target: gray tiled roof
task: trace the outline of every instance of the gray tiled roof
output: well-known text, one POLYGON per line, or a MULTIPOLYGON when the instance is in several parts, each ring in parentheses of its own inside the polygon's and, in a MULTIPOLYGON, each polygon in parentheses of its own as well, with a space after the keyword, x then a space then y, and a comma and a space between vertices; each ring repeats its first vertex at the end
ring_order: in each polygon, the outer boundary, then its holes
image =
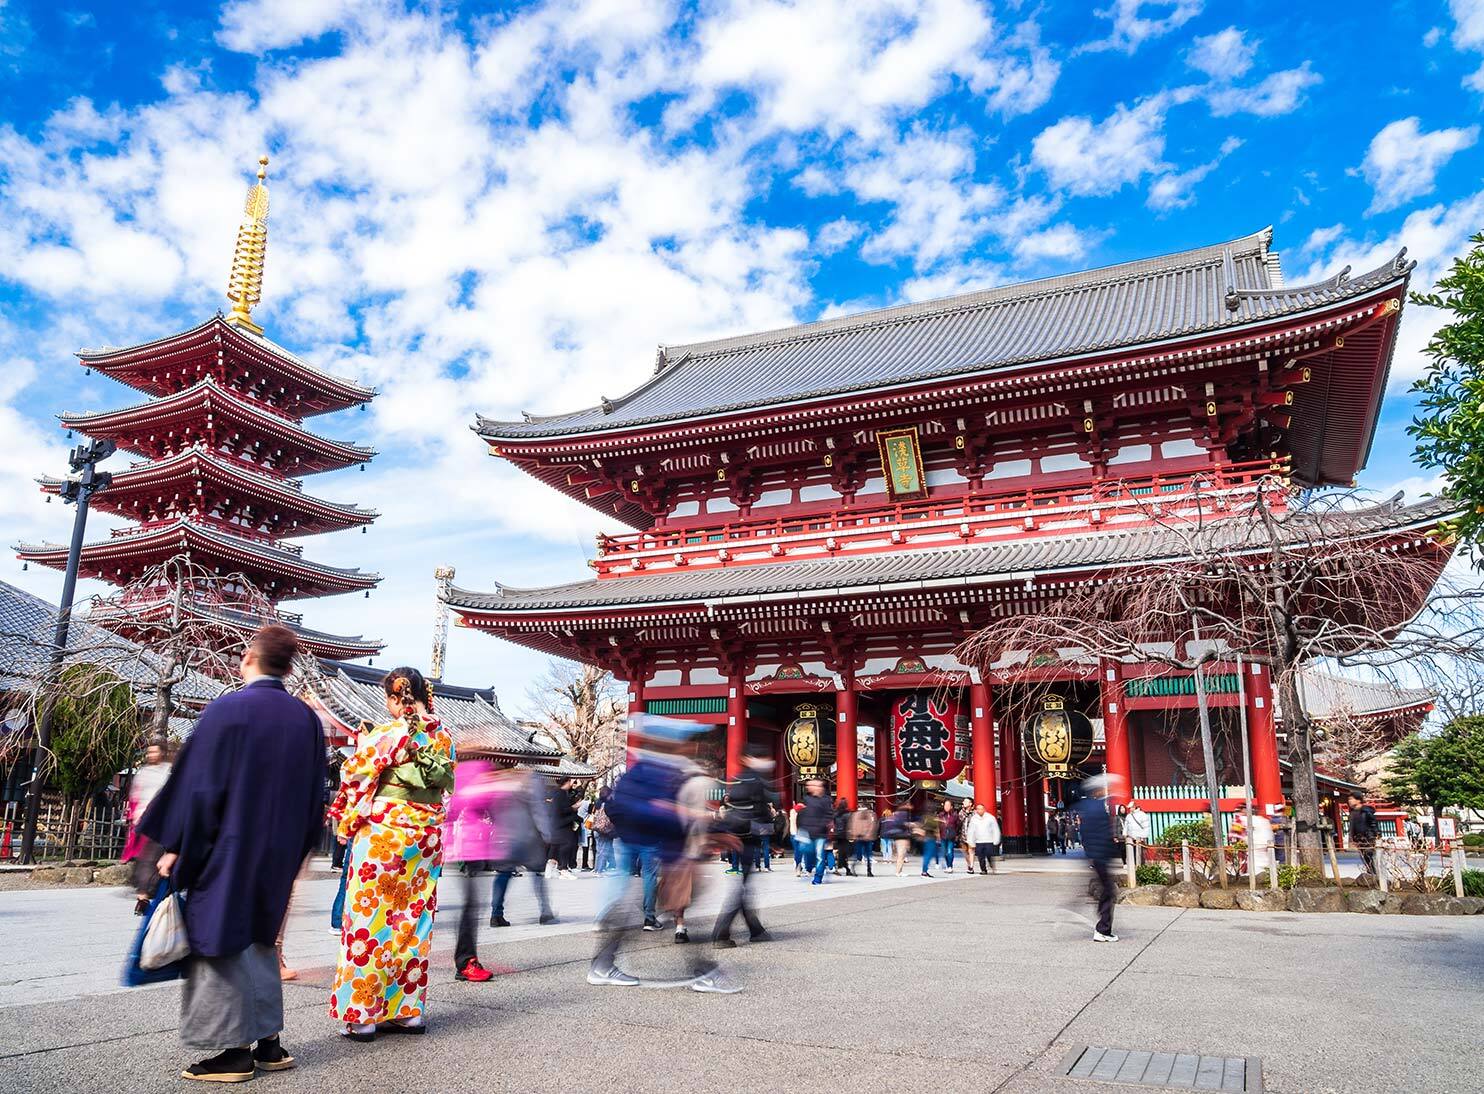
MULTIPOLYGON (((447 688, 435 683, 433 689, 435 714, 454 737, 456 751, 462 754, 490 754, 517 758, 527 762, 553 762, 559 759, 561 751, 540 738, 534 741, 502 712, 492 693, 481 693, 462 688, 447 688)), ((321 662, 322 674, 308 683, 316 697, 343 723, 355 727, 362 723, 381 724, 388 720, 378 669, 373 680, 367 680, 368 671, 321 662)))
POLYGON ((900 306, 768 332, 694 344, 662 347, 656 376, 623 397, 574 413, 509 422, 479 418, 475 430, 488 440, 534 439, 599 431, 1016 366, 1215 331, 1332 304, 1405 278, 1410 267, 1400 256, 1375 270, 1350 279, 1344 273, 1317 285, 1284 288, 1269 229, 1227 243, 929 302, 900 306))
POLYGON ((1327 673, 1313 664, 1302 667, 1297 677, 1300 696, 1305 710, 1311 717, 1323 719, 1343 712, 1358 716, 1377 715, 1431 704, 1437 696, 1433 689, 1403 687, 1384 681, 1373 681, 1327 673))
MULTIPOLYGON (((0 582, 0 691, 31 691, 43 676, 51 651, 57 613, 57 607, 7 583, 0 582)), ((69 631, 67 663, 95 664, 110 669, 135 686, 143 705, 153 701, 153 689, 159 676, 166 671, 162 663, 139 645, 75 616, 69 631), (153 665, 160 665, 159 674, 152 670, 153 665)), ((173 693, 177 701, 200 706, 225 691, 221 683, 192 670, 173 693)))
MULTIPOLYGON (((1188 556, 1187 541, 1175 527, 1155 525, 1129 529, 1008 539, 982 545, 906 550, 814 560, 777 562, 716 569, 688 569, 601 579, 545 588, 521 589, 497 585, 492 593, 453 588, 447 601, 454 610, 512 612, 687 603, 768 596, 823 594, 845 589, 903 588, 978 584, 983 578, 1106 567, 1188 556)), ((1454 512, 1453 504, 1437 498, 1411 505, 1378 504, 1345 515, 1347 533, 1363 535, 1433 524, 1454 512)), ((1227 517, 1218 525, 1234 550, 1261 545, 1260 532, 1238 518, 1227 517)), ((1314 530, 1307 517, 1289 517, 1295 541, 1314 530)), ((1338 517, 1326 517, 1326 530, 1338 527, 1338 517)))

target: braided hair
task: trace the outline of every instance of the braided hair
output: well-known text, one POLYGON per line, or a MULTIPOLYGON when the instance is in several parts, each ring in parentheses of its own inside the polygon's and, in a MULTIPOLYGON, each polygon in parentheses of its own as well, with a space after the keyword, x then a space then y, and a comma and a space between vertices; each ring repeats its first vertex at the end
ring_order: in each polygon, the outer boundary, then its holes
POLYGON ((398 699, 402 707, 402 716, 409 726, 415 726, 417 718, 416 704, 420 702, 431 715, 434 706, 431 690, 425 679, 417 669, 410 667, 397 667, 387 673, 383 680, 383 686, 387 696, 398 699))

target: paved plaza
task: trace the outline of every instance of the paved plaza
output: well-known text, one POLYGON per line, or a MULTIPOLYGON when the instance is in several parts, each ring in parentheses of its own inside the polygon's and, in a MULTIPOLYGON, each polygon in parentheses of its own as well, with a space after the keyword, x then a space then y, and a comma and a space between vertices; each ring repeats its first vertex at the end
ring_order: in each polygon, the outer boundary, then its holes
MULTIPOLYGON (((1074 863, 1038 864, 990 877, 844 879, 814 889, 781 870, 760 879, 764 917, 777 940, 719 955, 745 990, 733 996, 587 986, 591 914, 601 882, 589 877, 552 882, 562 924, 538 928, 528 881, 514 881, 507 913, 517 926, 483 933, 482 957, 502 974, 486 986, 453 982, 451 952, 460 881, 446 878, 438 928, 428 1036, 356 1045, 339 1038, 324 1006, 336 946, 324 916, 335 882, 308 880, 297 898, 287 949, 303 978, 286 986, 286 1043, 300 1060, 295 1071, 257 1077, 268 1091, 836 1091, 881 1090, 1093 1092, 1138 1089, 1065 1079, 1059 1074, 1076 1045, 1261 1058, 1268 1091, 1476 1091, 1484 1032, 1484 919, 1233 913, 1120 906, 1117 945, 1092 944, 1082 902, 1086 881, 1074 863)), ((129 901, 114 892, 90 889, 0 893, 6 1006, 0 1007, 0 1091, 158 1091, 185 1087, 174 1075, 191 1057, 175 1041, 178 985, 123 991, 114 987, 130 926, 129 901)), ((645 936, 621 963, 639 975, 663 977, 680 965, 669 933, 645 936)))

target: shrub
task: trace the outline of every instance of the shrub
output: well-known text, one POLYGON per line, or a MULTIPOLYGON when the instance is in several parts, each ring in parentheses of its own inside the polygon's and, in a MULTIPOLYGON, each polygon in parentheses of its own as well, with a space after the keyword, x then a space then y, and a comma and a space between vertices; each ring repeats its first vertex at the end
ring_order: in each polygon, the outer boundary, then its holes
POLYGON ((1308 865, 1290 865, 1279 866, 1277 873, 1279 887, 1284 890, 1291 890, 1297 884, 1310 881, 1319 880, 1323 877, 1316 868, 1308 865))
POLYGON ((1484 898, 1484 870, 1472 869, 1462 871, 1463 888, 1466 896, 1484 898))
POLYGON ((1136 880, 1138 885, 1170 885, 1172 876, 1161 866, 1150 863, 1146 863, 1136 868, 1136 880))
POLYGON ((1190 821, 1173 824, 1166 828, 1157 841, 1161 846, 1179 848, 1183 839, 1193 847, 1214 847, 1213 830, 1210 820, 1204 821, 1190 821))
POLYGON ((1463 836, 1461 842, 1465 847, 1476 848, 1484 848, 1484 833, 1468 833, 1463 836))

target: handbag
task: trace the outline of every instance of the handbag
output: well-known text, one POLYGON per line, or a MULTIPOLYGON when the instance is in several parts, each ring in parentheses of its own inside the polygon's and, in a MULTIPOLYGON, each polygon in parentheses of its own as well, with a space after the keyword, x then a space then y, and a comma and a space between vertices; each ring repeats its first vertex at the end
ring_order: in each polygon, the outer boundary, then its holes
POLYGON ((189 955, 190 949, 181 897, 167 883, 167 890, 152 907, 141 943, 139 955, 139 966, 146 971, 153 971, 179 961, 189 955))
MULTIPOLYGON (((173 909, 163 914, 180 916, 180 897, 173 889, 169 879, 162 878, 133 940, 124 965, 121 980, 124 987, 136 987, 178 979, 184 975, 184 958, 189 955, 189 945, 187 940, 185 952, 170 962, 160 965, 143 965, 143 956, 146 940, 161 909, 173 909)), ((181 938, 185 938, 183 916, 178 919, 181 938)))

